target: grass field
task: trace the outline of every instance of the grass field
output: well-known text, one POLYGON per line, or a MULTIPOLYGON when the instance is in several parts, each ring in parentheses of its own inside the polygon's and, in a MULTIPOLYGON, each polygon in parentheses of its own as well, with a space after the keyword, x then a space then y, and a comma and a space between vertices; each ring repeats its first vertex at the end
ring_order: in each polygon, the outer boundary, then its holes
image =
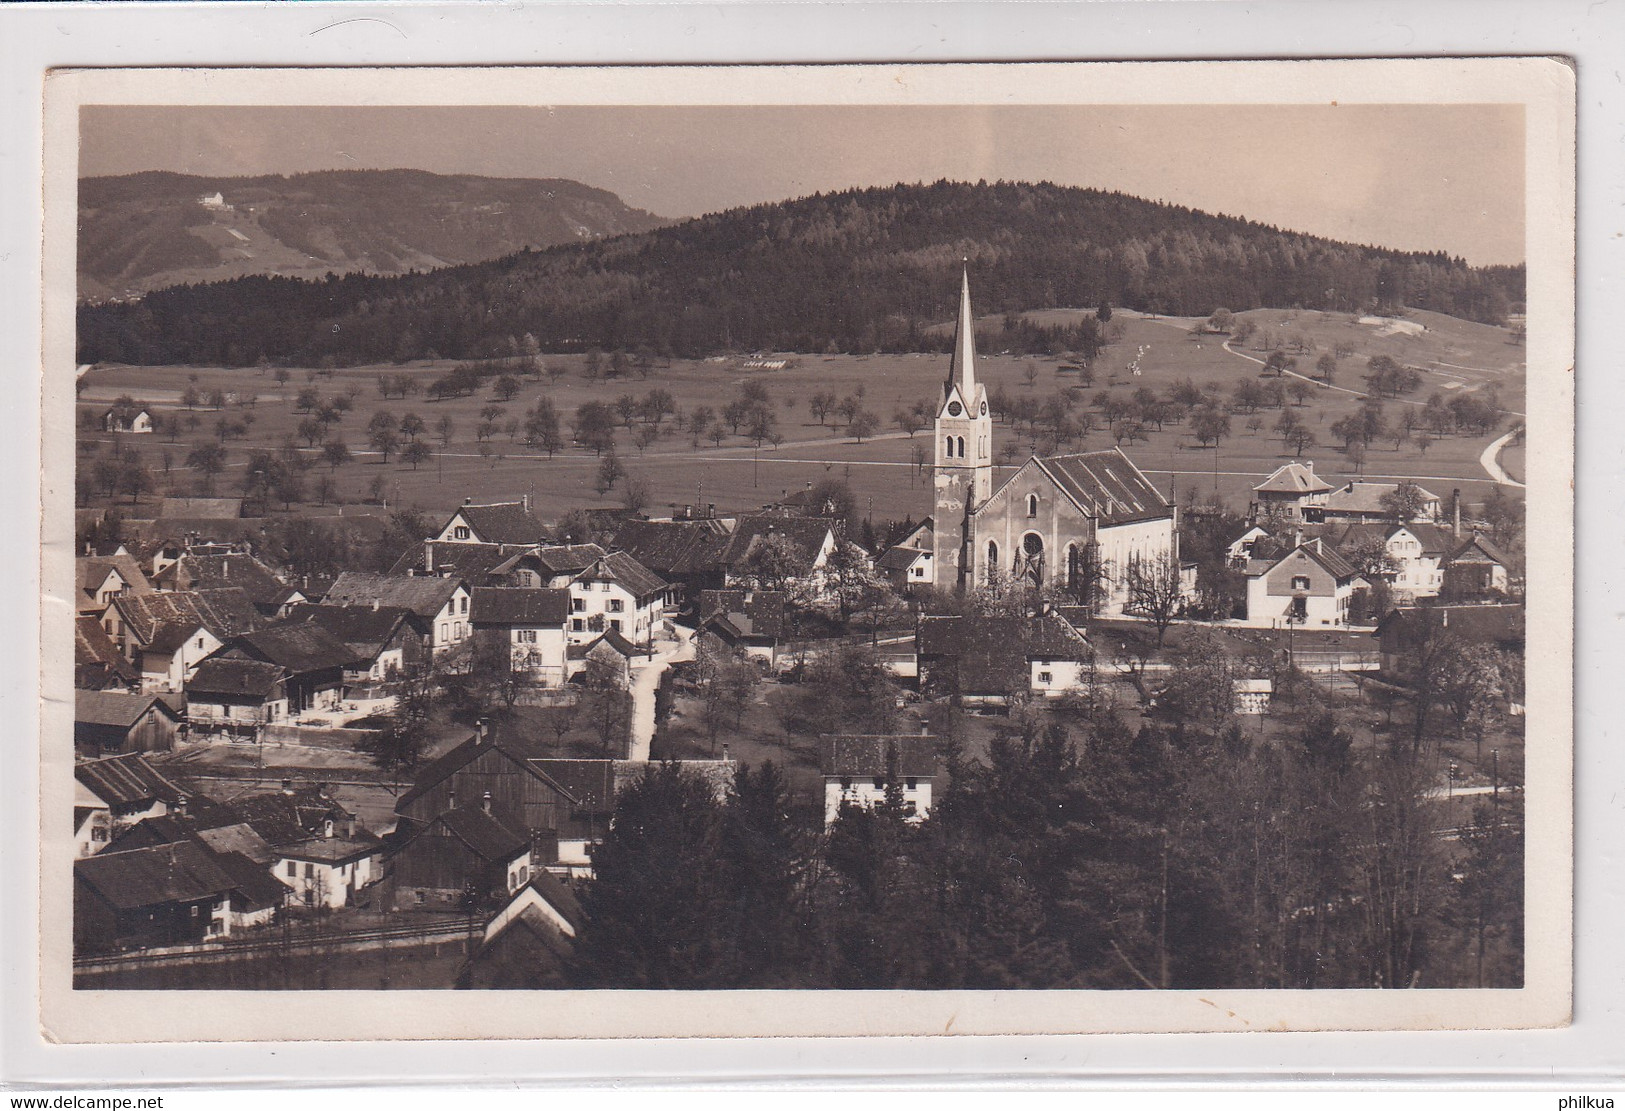
MULTIPOLYGON (((748 369, 741 361, 675 361, 647 377, 586 381, 578 356, 547 356, 568 371, 561 380, 524 379, 522 393, 504 406, 498 424, 521 417, 539 395, 551 396, 565 422, 579 403, 665 389, 685 413, 703 404, 719 411, 747 380, 761 380, 777 405, 782 444, 756 447, 739 435, 695 446, 667 420, 657 441, 640 452, 625 429, 618 435, 620 459, 648 488, 648 513, 676 505, 713 503, 722 511, 752 510, 830 474, 848 478, 863 510, 883 519, 931 513, 931 478, 911 462, 911 441, 890 422, 895 410, 937 395, 949 361, 942 355, 795 355, 785 370, 748 369), (863 389, 862 405, 882 421, 879 434, 862 444, 813 418, 808 401, 819 390, 845 396, 863 389)), ((174 444, 152 435, 116 437, 142 453, 163 491, 193 493, 199 478, 182 465, 193 444, 212 438, 217 419, 253 413, 248 435, 226 442, 231 462, 215 483, 218 494, 237 493, 248 450, 280 446, 302 419, 292 403, 299 390, 312 385, 326 397, 353 391, 355 404, 334 432, 357 456, 331 473, 343 502, 359 503, 379 476, 389 503, 443 513, 467 497, 486 502, 530 494, 543 517, 558 517, 573 509, 620 504, 622 484, 602 495, 594 488, 599 458, 573 446, 548 459, 499 432, 483 457, 473 434, 492 392, 448 400, 379 398, 377 374, 407 374, 424 386, 451 368, 447 362, 293 372, 282 386, 265 369, 99 366, 84 373, 80 408, 95 409, 125 393, 165 414, 180 412, 179 397, 188 386, 237 394, 225 414, 198 410, 196 429, 183 430, 174 444), (378 408, 422 416, 436 457, 418 469, 366 452, 366 425, 378 408), (446 446, 431 431, 443 414, 451 417, 456 430, 446 446)), ((1403 400, 1386 402, 1391 421, 1405 404, 1420 405, 1429 394, 1497 388, 1508 429, 1521 420, 1524 394, 1523 348, 1509 344, 1505 330, 1426 313, 1412 313, 1402 322, 1361 322, 1345 314, 1264 310, 1240 314, 1259 330, 1246 347, 1230 351, 1217 336, 1191 337, 1191 320, 1119 314, 1123 335, 1096 360, 1094 387, 1084 391, 1058 358, 989 355, 978 361, 980 378, 1014 396, 1076 389, 1085 407, 1104 389, 1127 395, 1143 385, 1160 392, 1181 379, 1230 389, 1260 372, 1270 339, 1301 337, 1321 352, 1343 343, 1350 349, 1330 387, 1315 383, 1299 412, 1321 441, 1304 453, 1329 480, 1356 476, 1328 428, 1361 404, 1366 359, 1383 353, 1422 372, 1423 385, 1403 400)), ((1215 450, 1200 448, 1183 425, 1173 424, 1124 449, 1164 490, 1196 488, 1244 509, 1250 487, 1289 456, 1271 429, 1277 414, 1264 410, 1262 429, 1250 432, 1242 415, 1232 416, 1232 435, 1215 450)), ((1415 478, 1442 496, 1459 487, 1469 503, 1483 496, 1492 482, 1478 458, 1494 437, 1444 437, 1423 452, 1414 444, 1373 443, 1362 472, 1369 479, 1415 478)), ((1014 441, 1025 455, 1032 445, 1006 424, 995 427, 995 449, 1014 441)), ((1114 446, 1110 433, 1096 429, 1081 445, 1084 450, 1114 446)), ((93 444, 115 439, 98 431, 81 433, 81 466, 93 444)), ((1521 447, 1513 447, 1503 459, 1514 478, 1522 476, 1521 447)), ((1058 309, 1032 315, 1052 324, 1082 311, 1058 309)), ((1298 355, 1300 372, 1312 375, 1317 352, 1298 355)), ((335 506, 306 505, 299 512, 336 513, 335 506)), ((929 428, 912 438, 930 453, 929 428)))

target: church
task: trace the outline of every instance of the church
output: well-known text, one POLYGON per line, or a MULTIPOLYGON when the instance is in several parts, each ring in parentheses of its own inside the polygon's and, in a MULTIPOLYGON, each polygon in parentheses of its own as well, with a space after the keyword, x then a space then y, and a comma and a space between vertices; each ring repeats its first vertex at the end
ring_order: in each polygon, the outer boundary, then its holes
POLYGON ((944 385, 935 425, 933 548, 936 587, 962 591, 1019 582, 1064 591, 1102 614, 1122 613, 1129 600, 1129 570, 1137 564, 1178 567, 1176 509, 1119 449, 1038 458, 1034 456, 994 488, 993 433, 986 388, 977 381, 968 271, 963 280, 948 381, 944 385))

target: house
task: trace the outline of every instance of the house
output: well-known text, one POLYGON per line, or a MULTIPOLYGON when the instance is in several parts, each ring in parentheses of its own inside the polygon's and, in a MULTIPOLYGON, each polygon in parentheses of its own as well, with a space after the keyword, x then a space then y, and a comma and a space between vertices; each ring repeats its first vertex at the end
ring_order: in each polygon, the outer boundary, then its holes
POLYGON ((537 990, 570 986, 567 970, 572 940, 583 922, 583 913, 569 888, 545 872, 533 872, 525 885, 517 889, 487 925, 479 947, 460 971, 455 984, 462 989, 506 989, 537 990))
POLYGON ((288 611, 287 624, 312 624, 345 645, 352 658, 344 670, 344 684, 352 693, 365 692, 367 697, 378 697, 383 685, 394 680, 407 669, 423 662, 428 657, 423 640, 411 627, 411 611, 397 606, 359 605, 354 606, 297 604, 288 611))
POLYGON ((1254 525, 1249 527, 1226 547, 1226 559, 1229 566, 1238 569, 1244 568, 1248 560, 1253 558, 1255 548, 1262 542, 1273 542, 1271 534, 1261 527, 1254 525))
POLYGON ((246 658, 280 666, 284 672, 283 680, 289 716, 297 716, 308 711, 334 711, 344 699, 344 674, 354 661, 354 655, 346 644, 315 623, 278 624, 234 639, 220 655, 227 658, 246 658))
POLYGON ((139 689, 141 685, 141 673, 127 660, 107 634, 98 617, 94 615, 81 615, 75 618, 75 660, 74 687, 83 690, 120 690, 139 689))
POLYGON ((1082 632, 1054 611, 1032 616, 923 616, 916 630, 917 665, 922 689, 968 704, 1002 704, 1018 693, 1056 698, 1081 688, 1093 653, 1082 632))
POLYGON ((1270 627, 1292 624, 1321 627, 1347 625, 1352 594, 1369 584, 1337 550, 1320 538, 1303 542, 1279 558, 1250 560, 1246 568, 1246 619, 1249 624, 1270 627))
POLYGON ((933 587, 935 583, 935 562, 934 539, 927 530, 922 544, 898 544, 886 550, 877 561, 876 566, 886 577, 896 592, 905 596, 933 587))
POLYGON ((104 431, 114 433, 149 434, 154 431, 153 421, 149 410, 145 408, 132 408, 128 406, 116 406, 104 412, 101 423, 104 431))
POLYGON ((217 656, 203 661, 185 684, 189 726, 195 735, 217 735, 233 740, 252 742, 259 741, 264 726, 286 720, 289 716, 286 669, 277 664, 241 657, 217 656))
POLYGON ((186 792, 178 785, 160 773, 139 753, 79 761, 75 765, 75 806, 103 810, 109 837, 126 827, 149 817, 165 815, 185 798, 186 792))
POLYGON ((543 547, 537 550, 535 554, 546 580, 541 585, 556 588, 567 587, 574 578, 589 568, 606 554, 606 549, 594 543, 578 544, 566 544, 543 547))
POLYGON ((717 636, 732 648, 772 669, 776 668, 778 648, 788 635, 784 593, 779 591, 734 589, 702 591, 699 597, 700 628, 717 636))
POLYGON ((334 909, 354 904, 359 892, 379 879, 384 842, 364 829, 342 834, 328 823, 322 835, 276 846, 271 874, 290 889, 290 901, 296 905, 334 909))
POLYGON ((140 667, 143 689, 177 691, 197 664, 220 648, 224 641, 259 628, 265 621, 240 587, 199 591, 159 592, 143 595, 116 595, 101 616, 103 627, 128 660, 140 667))
POLYGON ((1449 530, 1429 523, 1380 524, 1360 522, 1344 526, 1335 542, 1337 549, 1369 582, 1379 578, 1391 584, 1397 603, 1439 595, 1443 584, 1443 565, 1454 542, 1449 530), (1381 552, 1381 559, 1373 559, 1373 554, 1381 552))
POLYGON ((346 606, 373 606, 400 608, 411 611, 409 622, 435 654, 446 651, 462 643, 473 634, 469 614, 471 591, 462 578, 453 576, 403 576, 347 571, 342 573, 326 591, 323 604, 346 606))
POLYGON ((725 586, 781 590, 795 587, 814 597, 822 597, 826 592, 822 573, 837 546, 836 523, 826 518, 754 515, 740 517, 720 557, 725 586))
POLYGON ((82 556, 75 560, 79 588, 78 613, 98 615, 104 612, 114 597, 125 594, 150 594, 154 587, 142 572, 136 559, 126 551, 107 556, 82 556))
POLYGON ((597 638, 600 633, 613 632, 641 645, 649 643, 664 615, 668 584, 624 552, 610 552, 599 557, 569 581, 570 622, 566 635, 570 643, 581 644, 597 638))
POLYGON ((1510 581, 1507 558, 1492 542, 1475 531, 1467 540, 1457 542, 1444 559, 1440 594, 1453 600, 1499 596, 1508 593, 1510 581))
POLYGON ((75 690, 74 746, 79 752, 96 756, 115 754, 171 751, 180 725, 180 713, 156 693, 133 694, 115 690, 75 690))
POLYGON ((1463 643, 1491 645, 1520 655, 1525 647, 1526 621, 1524 607, 1516 604, 1463 604, 1396 608, 1388 613, 1372 633, 1380 640, 1380 666, 1383 674, 1404 679, 1408 660, 1429 638, 1447 638, 1463 643))
POLYGON ((571 591, 564 589, 474 588, 470 613, 476 651, 493 653, 492 658, 502 657, 513 672, 543 686, 558 687, 566 681, 566 625, 571 611, 571 591))
POLYGON ((397 833, 401 839, 459 805, 480 801, 487 792, 491 793, 497 811, 516 831, 527 836, 534 862, 549 863, 557 859, 557 839, 563 817, 576 800, 542 770, 539 761, 549 755, 540 741, 502 733, 483 722, 479 731, 420 770, 412 787, 396 801, 397 833))
POLYGON ((646 658, 651 654, 648 650, 633 644, 615 630, 610 629, 587 643, 567 646, 567 655, 572 676, 587 672, 591 681, 607 681, 622 690, 631 689, 633 662, 640 658, 646 658))
POLYGON ((290 606, 305 600, 302 593, 284 583, 264 564, 249 553, 234 553, 201 555, 187 550, 154 575, 153 585, 159 590, 182 591, 240 588, 263 616, 271 618, 283 617, 290 606))
MULTIPOLYGON (((1382 501, 1396 492, 1400 484, 1351 481, 1333 489, 1326 497, 1324 504, 1311 512, 1309 520, 1383 522, 1391 520, 1393 515, 1382 501)), ((1426 522, 1438 522, 1441 518, 1441 500, 1439 496, 1417 485, 1421 510, 1416 519, 1426 522)))
POLYGON ((296 787, 292 780, 284 780, 280 791, 255 793, 230 800, 212 821, 219 825, 245 823, 267 843, 278 850, 314 839, 339 837, 353 840, 365 832, 356 816, 330 795, 323 784, 305 784, 296 787))
POLYGON ((873 807, 883 803, 895 776, 901 804, 910 821, 921 821, 929 815, 932 798, 932 786, 938 767, 935 739, 923 734, 896 735, 825 735, 820 737, 820 765, 825 787, 825 826, 834 824, 843 805, 873 807))
POLYGON ((676 588, 672 603, 678 605, 691 604, 701 591, 721 588, 724 583, 722 556, 730 541, 729 523, 713 517, 687 520, 624 520, 614 534, 614 546, 638 561, 651 572, 676 588))
POLYGON ((549 542, 547 526, 531 514, 528 497, 520 501, 477 505, 468 500, 454 512, 433 539, 443 543, 495 545, 502 549, 534 548, 549 542))
POLYGON ((1293 461, 1278 468, 1253 489, 1253 519, 1265 515, 1282 517, 1295 521, 1318 519, 1320 511, 1326 504, 1328 494, 1335 488, 1314 473, 1314 462, 1301 463, 1293 461))
POLYGON ((231 897, 239 881, 220 866, 213 852, 196 842, 179 842, 155 847, 100 853, 74 861, 74 953, 102 952, 120 949, 196 944, 210 938, 227 935, 231 928, 231 897))
POLYGON ((98 803, 91 805, 75 805, 73 812, 73 826, 76 858, 92 855, 106 846, 111 835, 111 824, 106 806, 98 803))
POLYGON ((531 880, 531 838, 516 827, 517 823, 496 806, 489 790, 476 802, 445 810, 423 826, 414 830, 394 852, 391 859, 396 908, 432 904, 482 904, 505 900, 531 880))

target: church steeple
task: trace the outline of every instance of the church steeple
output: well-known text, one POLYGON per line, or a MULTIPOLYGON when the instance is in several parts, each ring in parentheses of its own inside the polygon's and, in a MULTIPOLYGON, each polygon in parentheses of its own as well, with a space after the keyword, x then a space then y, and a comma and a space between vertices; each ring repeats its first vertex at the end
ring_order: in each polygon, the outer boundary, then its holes
POLYGON ((962 285, 948 385, 950 390, 957 385, 961 397, 968 406, 976 400, 975 370, 975 342, 967 265, 962 271, 962 285))

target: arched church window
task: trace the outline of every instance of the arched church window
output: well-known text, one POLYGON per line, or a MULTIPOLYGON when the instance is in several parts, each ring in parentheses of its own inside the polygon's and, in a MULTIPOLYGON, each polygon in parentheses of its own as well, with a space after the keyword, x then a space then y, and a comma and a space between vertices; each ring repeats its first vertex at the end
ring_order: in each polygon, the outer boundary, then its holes
POLYGON ((999 556, 997 543, 990 540, 987 545, 987 580, 990 584, 995 581, 998 571, 998 560, 999 556))
POLYGON ((958 457, 962 458, 966 457, 965 441, 964 437, 957 437, 957 447, 958 457))
POLYGON ((1027 499, 1027 516, 1030 518, 1036 518, 1038 514, 1039 500, 1039 496, 1035 493, 1030 493, 1027 499))
POLYGON ((952 458, 954 454, 954 437, 950 436, 945 437, 945 453, 947 457, 952 458))
POLYGON ((1029 532, 1024 535, 1022 540, 1023 550, 1026 556, 1031 557, 1040 556, 1043 552, 1043 542, 1041 537, 1036 533, 1029 532))

